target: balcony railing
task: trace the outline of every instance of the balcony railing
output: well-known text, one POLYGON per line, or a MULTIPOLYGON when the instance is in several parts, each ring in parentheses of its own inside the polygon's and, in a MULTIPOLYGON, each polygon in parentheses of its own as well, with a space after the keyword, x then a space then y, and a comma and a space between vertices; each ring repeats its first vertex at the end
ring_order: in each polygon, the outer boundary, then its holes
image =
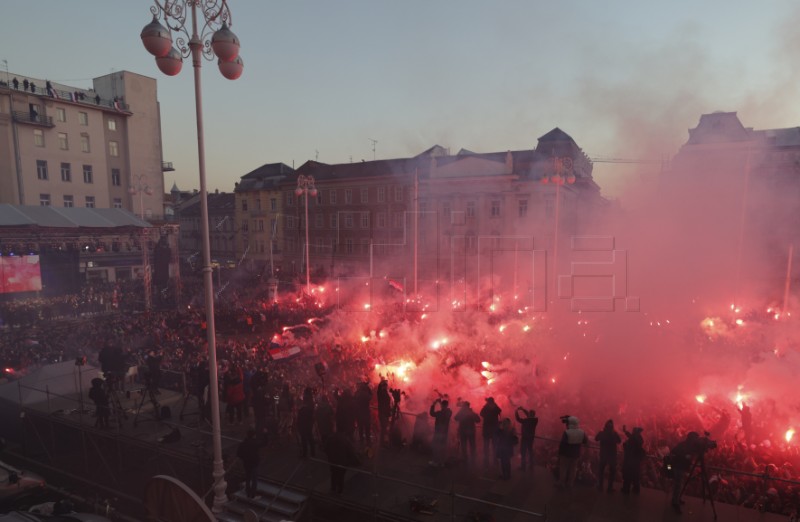
POLYGON ((13 111, 13 119, 15 122, 35 125, 47 127, 54 127, 52 117, 41 115, 35 113, 19 111, 13 111))

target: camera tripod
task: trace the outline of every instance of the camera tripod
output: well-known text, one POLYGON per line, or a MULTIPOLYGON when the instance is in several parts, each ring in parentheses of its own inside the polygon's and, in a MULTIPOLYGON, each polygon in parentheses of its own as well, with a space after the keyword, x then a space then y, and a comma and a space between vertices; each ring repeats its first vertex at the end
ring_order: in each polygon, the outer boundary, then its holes
POLYGON ((148 397, 153 407, 153 419, 144 419, 147 420, 153 420, 157 422, 161 421, 160 409, 161 409, 155 395, 155 390, 148 384, 147 386, 139 391, 140 396, 133 422, 134 426, 137 426, 138 422, 140 422, 139 417, 146 399, 148 397))
POLYGON ((707 496, 712 508, 714 520, 717 520, 717 514, 710 485, 709 482, 704 459, 704 451, 694 459, 680 493, 679 501, 682 499, 690 480, 695 476, 699 476, 701 480, 702 499, 705 504, 706 496, 707 496))

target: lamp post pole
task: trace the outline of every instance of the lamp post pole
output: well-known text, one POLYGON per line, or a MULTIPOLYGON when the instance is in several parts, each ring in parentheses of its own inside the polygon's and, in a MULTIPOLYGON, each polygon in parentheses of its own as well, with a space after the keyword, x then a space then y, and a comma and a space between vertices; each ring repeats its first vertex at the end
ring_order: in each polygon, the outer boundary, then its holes
POLYGON ((210 60, 216 55, 219 59, 219 69, 226 78, 233 80, 238 78, 242 71, 242 59, 238 56, 239 40, 227 27, 232 17, 226 0, 182 0, 164 1, 154 0, 155 5, 150 8, 154 20, 142 30, 141 37, 146 49, 155 56, 159 70, 172 77, 180 72, 183 58, 191 56, 194 69, 194 88, 196 111, 202 237, 203 275, 207 330, 209 374, 209 396, 212 422, 214 495, 212 511, 216 513, 222 512, 227 501, 225 475, 222 456, 220 412, 215 334, 213 278, 211 262, 206 179, 202 105, 201 77, 200 70, 203 56, 210 60), (172 32, 178 33, 177 48, 172 47, 172 32), (202 16, 202 31, 198 35, 198 16, 202 16), (187 17, 191 14, 190 34, 187 25, 187 17), (158 22, 158 18, 162 18, 167 27, 158 22), (210 38, 210 45, 204 44, 210 38), (211 34, 215 27, 220 27, 211 34))
MULTIPOLYGON (((150 310, 152 299, 152 283, 148 249, 149 239, 149 230, 146 226, 142 232, 141 239, 143 280, 144 294, 144 302, 145 310, 150 310)), ((143 204, 143 194, 152 195, 154 190, 149 186, 147 175, 142 174, 132 176, 129 192, 132 196, 138 195, 139 201, 140 218, 143 222, 145 218, 143 204)))
POLYGON ((306 176, 301 174, 298 178, 297 183, 297 188, 295 192, 297 196, 304 195, 305 211, 305 253, 306 275, 306 291, 309 296, 311 295, 310 282, 310 260, 308 210, 308 200, 309 192, 313 198, 317 195, 317 190, 315 187, 315 181, 314 177, 310 175, 306 176))

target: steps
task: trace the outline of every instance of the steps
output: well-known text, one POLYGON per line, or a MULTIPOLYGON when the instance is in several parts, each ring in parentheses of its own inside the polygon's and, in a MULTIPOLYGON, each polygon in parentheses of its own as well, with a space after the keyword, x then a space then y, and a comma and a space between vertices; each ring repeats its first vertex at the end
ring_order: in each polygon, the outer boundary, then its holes
POLYGON ((292 522, 298 520, 306 504, 307 496, 297 491, 288 489, 282 489, 278 486, 259 480, 256 495, 262 497, 257 499, 249 499, 243 490, 236 492, 224 507, 225 511, 217 515, 217 521, 222 522, 249 522, 245 515, 249 510, 258 516, 257 520, 264 522, 292 522))

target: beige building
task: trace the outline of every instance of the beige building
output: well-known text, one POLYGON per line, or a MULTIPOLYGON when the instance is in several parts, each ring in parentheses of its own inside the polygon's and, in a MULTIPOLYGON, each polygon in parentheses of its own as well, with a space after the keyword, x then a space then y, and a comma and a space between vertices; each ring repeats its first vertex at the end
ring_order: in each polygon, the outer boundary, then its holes
POLYGON ((162 159, 160 112, 155 79, 124 71, 94 78, 91 88, 83 89, 9 73, 7 82, 0 82, 0 203, 60 207, 123 208, 148 220, 163 220, 164 170, 172 170, 162 159))

